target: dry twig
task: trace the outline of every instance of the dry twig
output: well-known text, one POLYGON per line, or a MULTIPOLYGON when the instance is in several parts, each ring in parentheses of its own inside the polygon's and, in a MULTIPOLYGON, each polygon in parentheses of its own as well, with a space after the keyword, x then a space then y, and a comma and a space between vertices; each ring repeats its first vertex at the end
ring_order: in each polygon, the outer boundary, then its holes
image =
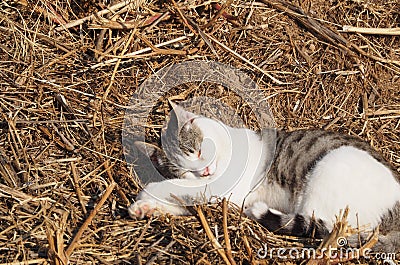
POLYGON ((96 216, 98 212, 105 202, 110 195, 116 185, 116 183, 111 183, 107 188, 102 197, 88 217, 85 221, 81 226, 78 231, 75 235, 74 238, 69 245, 65 252, 65 255, 69 258, 73 252, 82 236, 94 217, 96 216))
POLYGON ((200 221, 207 235, 207 236, 211 242, 211 243, 218 253, 222 258, 227 265, 232 264, 226 255, 226 254, 223 248, 214 236, 210 228, 202 210, 201 211, 201 207, 197 207, 197 212, 200 219, 200 221))

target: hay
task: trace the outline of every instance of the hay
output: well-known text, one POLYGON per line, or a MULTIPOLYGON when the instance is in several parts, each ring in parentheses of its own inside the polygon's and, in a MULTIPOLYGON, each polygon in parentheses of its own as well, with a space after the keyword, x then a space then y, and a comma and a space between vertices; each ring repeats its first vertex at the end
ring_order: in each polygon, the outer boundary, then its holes
MULTIPOLYGON (((140 221, 128 219, 126 208, 140 190, 136 174, 124 161, 121 139, 121 130, 126 106, 135 89, 154 72, 165 66, 191 59, 208 59, 231 65, 247 73, 265 93, 278 126, 290 130, 315 127, 327 128, 358 136, 370 142, 400 172, 400 37, 392 34, 399 26, 400 5, 398 1, 378 1, 370 2, 343 0, 332 2, 316 0, 293 3, 265 0, 253 2, 228 1, 224 2, 124 1, 109 6, 95 1, 0 1, 0 109, 0 263, 21 264, 111 263, 134 264, 221 264, 267 264, 279 262, 278 258, 266 259, 257 258, 257 251, 264 246, 289 247, 318 246, 319 242, 308 239, 276 236, 240 214, 240 210, 233 206, 227 207, 223 202, 198 209, 194 216, 186 217, 163 216, 140 221), (367 35, 359 28, 382 28, 374 35, 367 35), (347 26, 355 27, 354 33, 346 32, 347 26)), ((191 96, 178 88, 175 95, 191 96)), ((233 105, 241 109, 240 101, 233 99, 233 105)), ((245 110, 241 115, 251 125, 245 110)))

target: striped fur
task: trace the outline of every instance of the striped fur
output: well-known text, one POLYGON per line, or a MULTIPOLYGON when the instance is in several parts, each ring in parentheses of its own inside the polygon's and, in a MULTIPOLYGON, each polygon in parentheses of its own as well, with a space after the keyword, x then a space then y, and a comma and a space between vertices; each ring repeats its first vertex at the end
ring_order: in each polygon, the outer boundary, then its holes
POLYGON ((338 148, 342 146, 352 146, 356 148, 367 152, 378 161, 388 167, 390 166, 369 144, 362 140, 353 136, 342 134, 336 132, 317 129, 304 129, 290 132, 281 131, 277 131, 275 158, 268 174, 268 180, 277 182, 284 187, 286 187, 296 196, 304 187, 307 181, 306 177, 308 172, 314 167, 316 163, 330 151, 338 148))

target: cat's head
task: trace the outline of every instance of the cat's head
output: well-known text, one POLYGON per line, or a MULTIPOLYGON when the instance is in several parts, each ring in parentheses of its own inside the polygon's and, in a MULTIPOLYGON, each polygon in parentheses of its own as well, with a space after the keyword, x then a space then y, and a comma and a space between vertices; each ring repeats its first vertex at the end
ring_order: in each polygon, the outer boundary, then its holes
MULTIPOLYGON (((210 177, 221 174, 227 164, 226 159, 229 155, 230 146, 229 137, 226 127, 221 122, 195 114, 186 110, 180 106, 172 103, 173 109, 170 114, 169 120, 165 128, 163 128, 161 137, 162 149, 152 145, 152 146, 147 145, 147 154, 162 174, 160 167, 169 168, 173 170, 176 178, 187 178, 210 177)), ((138 149, 144 151, 144 143, 137 143, 137 146, 143 146, 138 149)))

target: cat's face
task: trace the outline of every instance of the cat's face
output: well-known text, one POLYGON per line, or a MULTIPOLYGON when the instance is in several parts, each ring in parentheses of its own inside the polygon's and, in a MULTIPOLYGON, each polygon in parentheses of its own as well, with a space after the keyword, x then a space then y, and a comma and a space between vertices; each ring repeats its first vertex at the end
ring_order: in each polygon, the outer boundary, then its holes
POLYGON ((188 178, 211 177, 220 174, 226 166, 226 157, 229 157, 229 136, 222 123, 205 117, 196 115, 186 110, 179 106, 174 104, 173 109, 166 127, 163 130, 161 139, 163 152, 165 157, 160 160, 168 161, 171 168, 179 168, 182 174, 176 178, 188 178))
POLYGON ((196 177, 211 177, 218 173, 218 164, 220 160, 219 154, 224 143, 224 137, 229 137, 224 135, 224 130, 220 122, 201 116, 196 115, 188 111, 177 105, 173 105, 173 112, 162 137, 163 141, 163 146, 170 158, 176 165, 189 171, 196 177), (171 140, 170 134, 177 136, 175 141, 171 140))

